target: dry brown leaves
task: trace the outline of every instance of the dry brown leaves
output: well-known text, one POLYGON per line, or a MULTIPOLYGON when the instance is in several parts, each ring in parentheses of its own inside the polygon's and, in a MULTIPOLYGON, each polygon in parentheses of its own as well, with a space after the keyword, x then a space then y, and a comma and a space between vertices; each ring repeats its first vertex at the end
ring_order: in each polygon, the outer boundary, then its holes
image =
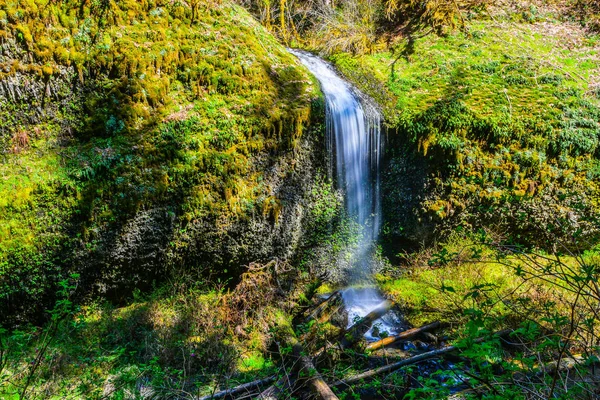
POLYGON ((253 263, 248 266, 248 271, 242 274, 240 283, 236 287, 227 297, 225 301, 229 311, 229 318, 243 328, 250 326, 264 325, 269 323, 269 308, 278 308, 288 312, 294 304, 288 297, 288 292, 294 281, 293 269, 286 261, 273 260, 266 264, 253 263))
POLYGON ((24 130, 18 130, 13 134, 12 139, 12 144, 11 151, 13 154, 17 154, 24 150, 28 148, 30 142, 30 138, 28 132, 24 130))

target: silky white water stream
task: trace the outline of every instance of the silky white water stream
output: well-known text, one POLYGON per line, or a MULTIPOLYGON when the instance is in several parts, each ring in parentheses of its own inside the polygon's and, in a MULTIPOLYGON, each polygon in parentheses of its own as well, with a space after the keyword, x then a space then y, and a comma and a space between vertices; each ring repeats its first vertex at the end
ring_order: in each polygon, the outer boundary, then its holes
MULTIPOLYGON (((374 246, 378 238, 381 226, 381 207, 380 178, 383 143, 381 132, 381 116, 374 104, 338 75, 332 66, 318 57, 306 52, 295 50, 289 50, 310 70, 320 83, 326 102, 326 128, 328 150, 335 161, 335 169, 338 187, 345 193, 345 203, 348 215, 360 225, 361 233, 354 257, 355 262, 350 284, 364 283, 365 276, 369 274, 369 266, 373 256, 374 246)), ((350 325, 358 318, 364 316, 383 302, 383 298, 377 289, 350 287, 342 293, 350 325)), ((365 337, 373 340, 380 336, 378 332, 390 334, 395 333, 397 324, 396 317, 392 314, 376 321, 365 337)))

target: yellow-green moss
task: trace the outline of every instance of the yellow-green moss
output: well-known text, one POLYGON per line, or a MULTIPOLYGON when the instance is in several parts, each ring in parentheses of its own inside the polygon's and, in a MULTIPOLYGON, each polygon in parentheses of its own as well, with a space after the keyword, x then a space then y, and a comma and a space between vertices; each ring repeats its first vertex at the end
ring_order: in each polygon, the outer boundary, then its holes
MULTIPOLYGON (((259 153, 268 151, 272 154, 294 150, 311 115, 311 103, 317 95, 317 85, 298 61, 243 9, 229 2, 158 3, 154 1, 83 2, 69 0, 58 2, 21 1, 0 3, 1 37, 18 46, 27 56, 7 61, 0 78, 11 79, 18 73, 44 85, 43 94, 29 104, 9 102, 0 112, 4 151, 0 166, 0 274, 0 282, 22 279, 15 272, 19 267, 24 279, 31 280, 31 274, 42 277, 37 286, 26 290, 43 291, 54 277, 48 270, 61 274, 59 251, 81 245, 91 252, 97 247, 98 232, 157 204, 176 210, 176 221, 181 227, 200 218, 219 215, 219 224, 226 226, 232 219, 245 218, 268 204, 266 214, 277 220, 282 207, 253 163, 259 153), (43 132, 23 148, 16 148, 11 135, 18 130, 43 132), (45 114, 28 115, 39 107, 46 107, 45 114)), ((17 285, 5 283, 7 292, 24 290, 17 285)))
MULTIPOLYGON (((600 146, 600 99, 595 93, 594 84, 600 64, 597 57, 597 36, 586 37, 584 32, 556 21, 540 24, 510 23, 475 19, 469 22, 470 35, 455 33, 446 37, 430 35, 416 40, 414 53, 406 54, 385 52, 369 55, 334 54, 329 58, 350 79, 379 102, 384 110, 387 125, 393 129, 391 137, 392 146, 410 143, 419 157, 428 160, 431 186, 427 190, 436 194, 419 206, 431 221, 441 222, 456 214, 457 205, 477 220, 479 206, 488 212, 497 205, 534 199, 559 187, 586 195, 586 214, 600 211, 592 202, 600 192, 600 182, 596 167, 600 146), (577 44, 565 46, 564 31, 580 39, 577 44)), ((489 213, 500 217, 500 211, 489 213)))

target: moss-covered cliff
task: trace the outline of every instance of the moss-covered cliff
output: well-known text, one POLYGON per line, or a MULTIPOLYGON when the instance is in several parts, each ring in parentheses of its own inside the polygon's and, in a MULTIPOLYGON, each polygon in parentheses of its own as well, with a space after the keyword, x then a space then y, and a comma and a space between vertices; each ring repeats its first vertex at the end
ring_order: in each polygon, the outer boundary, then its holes
POLYGON ((525 245, 548 247, 555 245, 546 234, 570 244, 575 237, 580 248, 593 246, 597 238, 598 199, 600 195, 599 155, 600 131, 600 99, 598 89, 598 37, 572 24, 540 11, 530 22, 523 21, 520 14, 507 13, 491 19, 482 15, 469 22, 469 34, 457 32, 446 37, 429 36, 416 41, 413 54, 383 53, 361 56, 338 54, 330 57, 346 76, 379 101, 385 111, 389 132, 388 136, 386 174, 383 179, 387 242, 395 246, 422 243, 458 226, 475 229, 486 228, 525 245))
POLYGON ((148 287, 178 270, 226 275, 249 261, 291 256, 299 245, 311 191, 324 157, 318 144, 324 134, 318 123, 311 124, 311 116, 322 117, 317 86, 294 58, 244 10, 228 2, 94 1, 10 1, 0 3, 0 293, 1 315, 23 316, 37 315, 46 308, 57 281, 71 273, 79 273, 86 293, 101 292, 118 299, 129 296, 133 287, 148 287))

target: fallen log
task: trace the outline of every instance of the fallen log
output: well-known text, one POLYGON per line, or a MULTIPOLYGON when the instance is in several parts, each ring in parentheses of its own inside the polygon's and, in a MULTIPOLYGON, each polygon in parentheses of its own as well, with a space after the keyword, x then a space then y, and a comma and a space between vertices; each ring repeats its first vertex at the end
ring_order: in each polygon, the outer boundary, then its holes
POLYGON ((249 392, 254 391, 261 386, 270 384, 275 381, 276 377, 275 376, 271 376, 260 380, 258 380, 247 383, 225 390, 217 392, 213 394, 197 398, 194 400, 209 400, 223 398, 223 397, 237 395, 245 392, 249 392))
MULTIPOLYGON (((459 348, 455 346, 447 346, 442 348, 424 353, 381 367, 360 373, 341 380, 339 380, 330 384, 331 387, 335 387, 344 385, 348 386, 360 381, 369 379, 381 374, 394 371, 404 366, 414 364, 421 361, 437 357, 457 350, 459 348)), ((513 330, 504 330, 494 334, 494 336, 499 337, 508 335, 513 330)), ((486 338, 482 338, 475 340, 476 343, 480 343, 486 340, 486 338)))
POLYGON ((397 335, 387 337, 375 342, 371 343, 367 345, 366 349, 371 350, 376 350, 392 344, 396 342, 409 340, 425 332, 439 328, 442 324, 438 321, 420 327, 407 330, 397 335))
POLYGON ((370 328, 374 321, 386 314, 389 311, 393 304, 392 302, 386 300, 380 305, 358 321, 344 332, 340 340, 340 344, 343 349, 348 348, 360 340, 363 336, 370 328))
POLYGON ((290 380, 288 376, 283 376, 274 384, 270 386, 258 395, 255 399, 266 400, 277 400, 286 389, 290 389, 293 384, 290 380))
POLYGON ((280 336, 286 347, 291 347, 291 353, 285 357, 291 366, 290 371, 291 377, 284 377, 275 385, 268 388, 258 396, 258 399, 269 400, 277 398, 284 390, 288 382, 294 380, 297 385, 301 385, 307 387, 311 392, 314 399, 321 400, 340 400, 332 391, 313 364, 312 359, 308 356, 306 351, 296 336, 288 322, 284 321, 280 325, 280 336))
MULTIPOLYGON (((315 399, 324 400, 340 400, 332 391, 315 367, 310 357, 306 355, 303 346, 298 342, 292 346, 292 352, 293 356, 297 361, 293 369, 293 374, 304 381, 304 385, 308 387, 315 399)), ((282 377, 276 384, 271 386, 261 393, 257 398, 263 400, 273 400, 278 399, 285 389, 293 385, 288 383, 289 377, 282 377)))
POLYGON ((326 299, 317 306, 305 319, 305 324, 313 320, 319 320, 323 314, 327 311, 327 309, 334 305, 341 300, 341 291, 337 291, 332 294, 326 299))
POLYGON ((332 391, 315 367, 312 361, 301 344, 297 341, 292 346, 292 352, 298 361, 297 365, 299 366, 295 373, 298 377, 303 379, 306 377, 305 383, 310 389, 316 399, 329 400, 338 400, 338 398, 332 391))
POLYGON ((340 313, 340 312, 344 307, 344 303, 340 301, 339 303, 335 302, 337 303, 332 307, 329 307, 329 308, 328 312, 322 314, 320 318, 316 321, 320 324, 323 324, 327 322, 330 322, 333 318, 335 316, 340 313))
POLYGON ((317 326, 330 322, 333 317, 339 313, 340 309, 344 307, 341 292, 337 291, 332 294, 326 299, 320 303, 317 307, 313 308, 310 313, 304 317, 303 322, 307 328, 307 331, 299 336, 300 341, 304 343, 310 342, 318 334, 319 329, 312 329, 313 323, 317 326))

